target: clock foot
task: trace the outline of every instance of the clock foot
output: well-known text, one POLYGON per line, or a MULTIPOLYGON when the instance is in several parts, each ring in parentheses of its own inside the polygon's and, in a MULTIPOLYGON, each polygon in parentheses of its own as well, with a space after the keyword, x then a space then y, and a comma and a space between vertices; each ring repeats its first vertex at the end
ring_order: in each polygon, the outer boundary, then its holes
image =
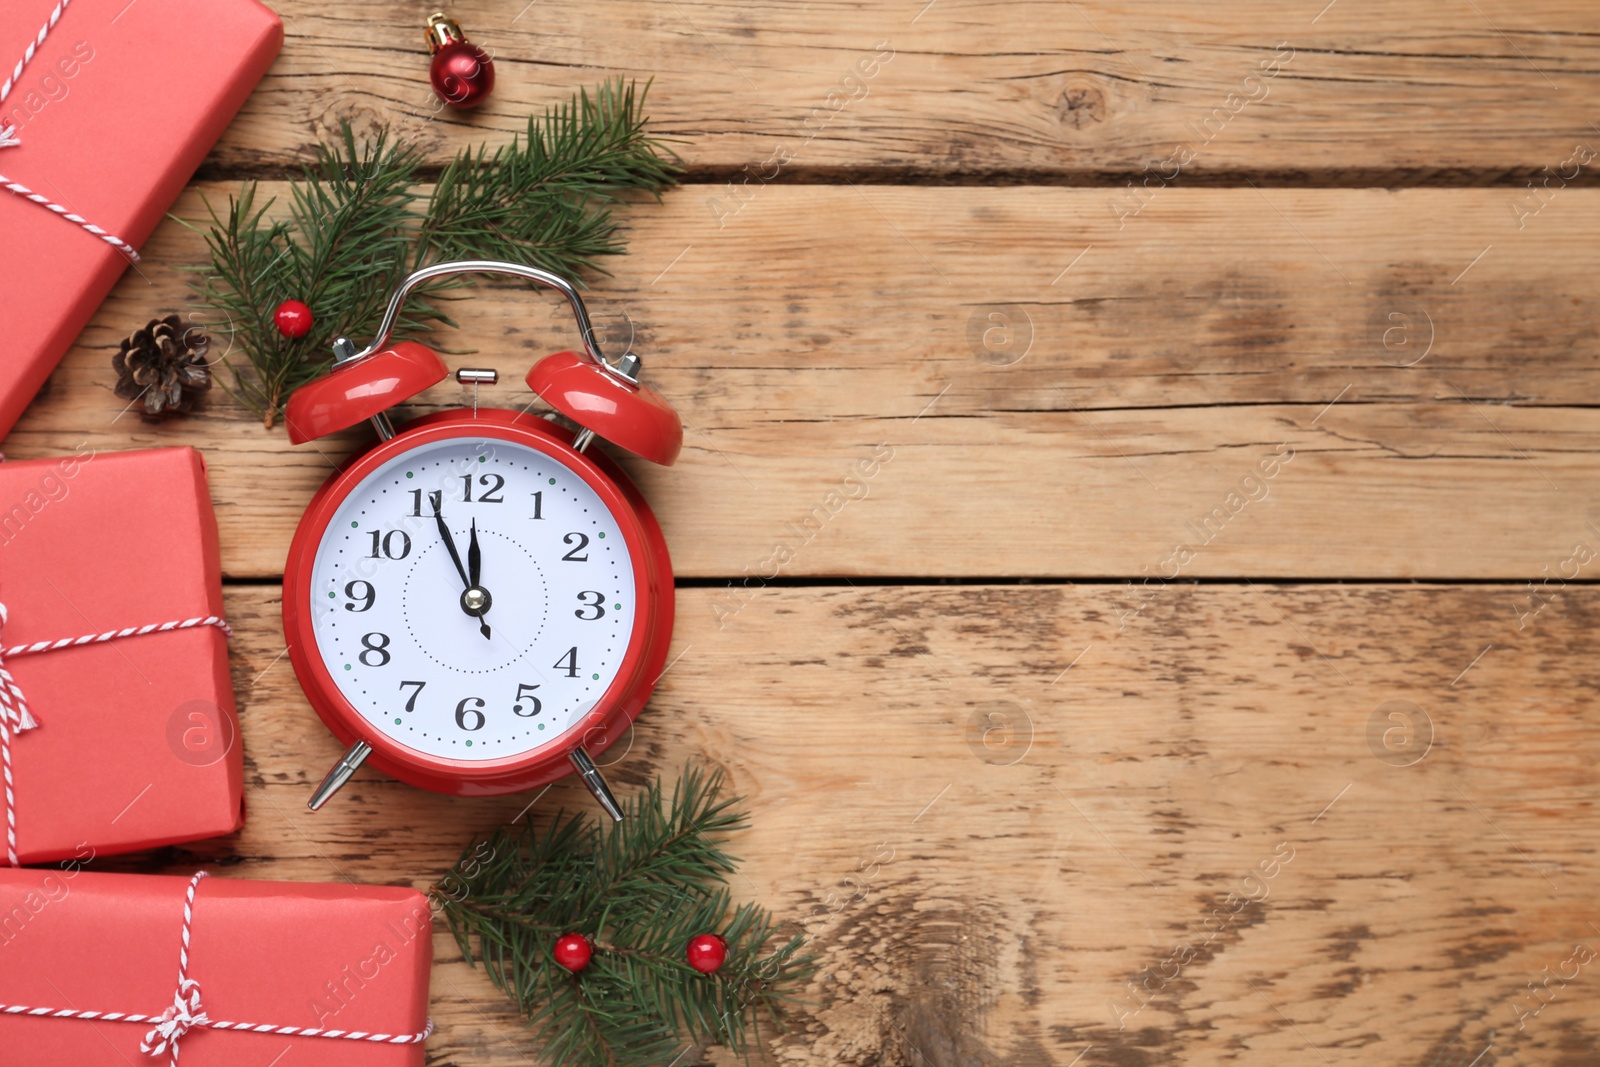
POLYGON ((319 810, 353 775, 372 751, 372 747, 363 741, 357 741, 329 772, 308 802, 308 807, 314 811, 319 810))
POLYGON ((596 800, 615 823, 623 820, 623 814, 620 806, 602 776, 584 748, 580 747, 570 752, 570 757, 579 775, 596 800))

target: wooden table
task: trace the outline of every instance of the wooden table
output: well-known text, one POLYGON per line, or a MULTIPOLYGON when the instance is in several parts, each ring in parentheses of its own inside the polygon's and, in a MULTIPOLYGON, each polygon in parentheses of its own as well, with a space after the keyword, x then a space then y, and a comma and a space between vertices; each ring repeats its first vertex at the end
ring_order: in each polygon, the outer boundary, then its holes
MULTIPOLYGON (((623 790, 696 761, 722 767, 754 811, 736 892, 808 927, 824 967, 793 1033, 774 1042, 771 1062, 796 1065, 1585 1064, 1600 1062, 1596 659, 1600 544, 1595 270, 1600 263, 1595 9, 1580 0, 1143 4, 941 0, 870 4, 462 2, 451 10, 498 57, 499 89, 480 115, 435 114, 425 80, 420 3, 280 1, 289 36, 283 55, 174 211, 189 220, 250 177, 274 191, 341 116, 415 135, 435 162, 612 73, 649 78, 656 131, 683 138, 687 187, 629 212, 631 250, 591 292, 611 344, 628 335, 688 424, 684 460, 670 471, 628 464, 661 514, 680 576, 673 666, 610 775, 623 790), (759 576, 783 544, 793 551, 774 581, 759 576)), ((202 414, 155 427, 122 413, 109 360, 121 335, 155 315, 191 309, 179 267, 205 260, 197 236, 165 224, 5 445, 11 458, 178 443, 204 449, 221 524, 250 821, 235 837, 145 858, 134 869, 187 871, 201 862, 240 876, 429 885, 471 836, 515 817, 528 799, 448 800, 364 773, 319 815, 303 801, 340 748, 308 708, 283 655, 278 586, 289 536, 313 488, 364 435, 298 449, 214 392, 202 414)), ((473 1067, 536 1062, 514 1011, 438 936, 429 1062, 473 1067)), ((463 338, 512 383, 543 353, 571 344, 562 307, 493 285, 478 292, 463 338)), ((590 801, 569 782, 540 800, 535 815, 590 801)), ((454 385, 427 393, 422 409, 459 404, 454 385)))

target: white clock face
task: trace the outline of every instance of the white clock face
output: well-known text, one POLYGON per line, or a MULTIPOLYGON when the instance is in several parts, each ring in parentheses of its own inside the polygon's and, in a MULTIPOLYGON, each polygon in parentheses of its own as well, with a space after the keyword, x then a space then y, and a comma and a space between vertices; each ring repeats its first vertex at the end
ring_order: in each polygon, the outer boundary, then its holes
POLYGON ((380 466, 353 489, 337 509, 317 549, 311 585, 315 640, 326 668, 350 704, 379 732, 417 751, 462 760, 488 760, 517 755, 550 742, 577 724, 612 684, 629 644, 637 606, 632 559, 615 517, 591 487, 565 464, 534 449, 497 438, 451 438, 416 447, 380 466), (469 590, 487 592, 487 610, 469 590))

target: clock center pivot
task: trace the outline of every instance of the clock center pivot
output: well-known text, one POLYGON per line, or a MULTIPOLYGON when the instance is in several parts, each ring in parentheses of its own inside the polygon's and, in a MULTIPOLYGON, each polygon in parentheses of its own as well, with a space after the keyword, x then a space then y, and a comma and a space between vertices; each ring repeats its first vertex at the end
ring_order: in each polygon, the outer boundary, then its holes
POLYGON ((466 589, 462 594, 460 600, 463 611, 468 615, 475 618, 481 617, 492 607, 492 597, 488 590, 480 586, 473 586, 466 589))

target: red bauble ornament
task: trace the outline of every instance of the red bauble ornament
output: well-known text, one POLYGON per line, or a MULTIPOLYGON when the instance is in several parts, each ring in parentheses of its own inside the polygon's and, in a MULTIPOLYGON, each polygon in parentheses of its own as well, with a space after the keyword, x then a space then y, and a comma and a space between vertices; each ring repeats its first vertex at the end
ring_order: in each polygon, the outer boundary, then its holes
POLYGON ((274 320, 278 329, 284 336, 294 339, 300 338, 309 333, 313 325, 314 317, 310 307, 301 301, 290 299, 280 304, 274 314, 274 320))
POLYGON ((579 934, 566 934, 557 940, 554 947, 554 957, 559 965, 574 973, 581 971, 587 966, 593 956, 593 944, 586 936, 579 934))
POLYGON ((687 946, 687 958, 691 967, 703 974, 709 974, 718 970, 726 960, 727 952, 727 942, 722 936, 711 934, 703 934, 692 937, 687 946))
POLYGON ((460 109, 476 108, 486 100, 493 88, 495 78, 493 62, 486 52, 467 40, 459 24, 441 12, 428 17, 427 40, 432 59, 430 65, 430 81, 435 92, 445 103, 460 109))

